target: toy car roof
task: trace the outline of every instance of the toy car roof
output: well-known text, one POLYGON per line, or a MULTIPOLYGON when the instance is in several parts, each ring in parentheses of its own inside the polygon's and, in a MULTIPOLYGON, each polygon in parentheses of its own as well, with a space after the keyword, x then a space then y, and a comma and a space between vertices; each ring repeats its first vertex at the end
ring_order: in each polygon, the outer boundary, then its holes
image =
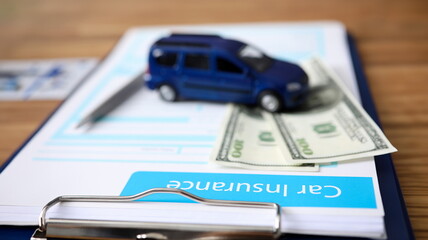
POLYGON ((191 48, 211 48, 209 49, 215 48, 216 50, 232 52, 234 53, 241 49, 245 44, 239 41, 228 39, 223 38, 217 35, 191 34, 174 33, 169 36, 162 38, 155 42, 154 46, 158 46, 186 48, 190 47, 191 48))

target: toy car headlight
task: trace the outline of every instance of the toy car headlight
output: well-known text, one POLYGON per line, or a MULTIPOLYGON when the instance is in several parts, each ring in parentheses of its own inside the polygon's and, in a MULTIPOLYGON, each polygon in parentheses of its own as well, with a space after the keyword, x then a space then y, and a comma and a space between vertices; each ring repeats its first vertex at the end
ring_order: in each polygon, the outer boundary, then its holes
POLYGON ((298 91, 299 91, 302 87, 301 83, 295 82, 287 84, 287 90, 291 92, 298 91))
POLYGON ((151 81, 152 77, 150 73, 144 73, 142 77, 144 81, 147 81, 145 82, 151 81))

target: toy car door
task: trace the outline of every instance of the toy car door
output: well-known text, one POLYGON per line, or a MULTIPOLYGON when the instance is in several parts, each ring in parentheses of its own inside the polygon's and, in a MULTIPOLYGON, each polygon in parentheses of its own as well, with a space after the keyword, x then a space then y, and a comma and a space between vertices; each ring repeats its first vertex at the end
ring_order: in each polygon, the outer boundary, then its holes
POLYGON ((246 103, 250 103, 254 102, 252 98, 253 86, 253 80, 248 73, 250 73, 248 69, 227 58, 223 56, 215 56, 215 76, 221 83, 221 89, 222 93, 223 101, 228 101, 246 103))
POLYGON ((219 84, 218 80, 214 78, 213 73, 212 62, 211 57, 208 53, 200 52, 189 52, 184 54, 183 64, 181 77, 180 82, 180 95, 187 98, 192 98, 210 100, 216 100, 216 93, 219 84))

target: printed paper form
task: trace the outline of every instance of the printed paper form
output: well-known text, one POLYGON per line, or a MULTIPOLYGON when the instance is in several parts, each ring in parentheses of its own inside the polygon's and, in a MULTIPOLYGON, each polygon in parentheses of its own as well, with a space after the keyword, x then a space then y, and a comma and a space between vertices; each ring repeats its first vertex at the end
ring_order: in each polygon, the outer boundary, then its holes
POLYGON ((0 60, 0 100, 57 99, 64 99, 83 79, 97 65, 98 60, 91 58, 69 58, 71 59, 17 60, 0 60))
POLYGON ((32 140, 16 157, 0 176, 0 192, 11 193, 0 196, 0 205, 33 206, 40 207, 56 196, 68 194, 98 194, 119 195, 124 189, 133 174, 139 172, 191 172, 239 174, 256 174, 302 176, 348 176, 373 178, 373 190, 375 195, 376 207, 370 208, 298 207, 285 208, 291 213, 322 214, 327 213, 383 216, 383 210, 380 198, 374 163, 371 159, 323 167, 319 173, 261 172, 219 167, 208 163, 209 154, 216 137, 216 133, 222 119, 225 107, 223 104, 191 101, 174 103, 166 103, 160 100, 156 92, 144 89, 130 99, 126 103, 88 131, 76 130, 75 126, 82 116, 100 103, 121 85, 145 69, 148 48, 156 39, 173 31, 186 29, 190 31, 215 32, 223 36, 242 40, 257 46, 272 56, 286 60, 299 61, 317 55, 327 62, 342 78, 353 93, 357 95, 357 89, 345 37, 345 31, 342 26, 334 23, 321 23, 317 24, 266 24, 215 26, 175 27, 134 29, 128 32, 102 66, 54 115, 32 140))

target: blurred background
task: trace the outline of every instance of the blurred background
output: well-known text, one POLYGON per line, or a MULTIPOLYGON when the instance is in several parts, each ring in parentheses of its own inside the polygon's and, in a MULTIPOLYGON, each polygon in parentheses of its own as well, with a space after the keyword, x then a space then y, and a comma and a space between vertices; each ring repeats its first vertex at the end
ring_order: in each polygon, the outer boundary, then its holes
MULTIPOLYGON (((335 20, 341 21, 355 38, 384 130, 389 139, 400 150, 393 155, 397 172, 413 226, 417 239, 428 239, 428 127, 428 0, 361 0, 357 1, 345 0, 293 0, 273 1, 239 0, 229 1, 223 0, 211 1, 189 0, 180 1, 150 0, 117 1, 109 0, 75 0, 71 1, 25 0, 0 0, 0 60, 57 58, 72 57, 94 57, 101 58, 107 55, 124 32, 131 27, 161 25, 290 21, 335 20)), ((0 102, 0 163, 4 162, 59 104, 59 100, 42 101, 16 101, 0 102)))

